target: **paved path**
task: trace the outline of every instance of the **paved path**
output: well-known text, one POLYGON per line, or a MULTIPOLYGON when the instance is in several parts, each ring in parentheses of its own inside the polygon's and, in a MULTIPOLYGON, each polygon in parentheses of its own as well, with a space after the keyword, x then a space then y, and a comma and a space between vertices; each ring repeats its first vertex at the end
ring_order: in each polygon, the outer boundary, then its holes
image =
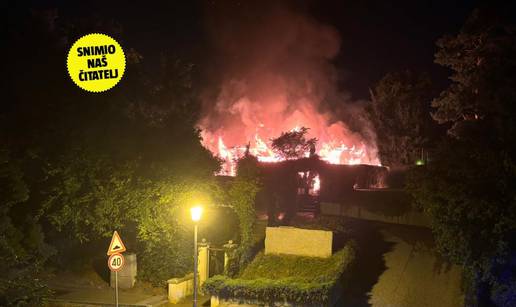
MULTIPOLYGON (((53 298, 49 300, 49 306, 115 306, 115 294, 113 289, 77 289, 58 292, 53 298)), ((161 306, 167 302, 166 296, 156 295, 150 295, 120 291, 119 294, 119 306, 144 306, 148 307, 155 306, 161 306)))
POLYGON ((410 307, 414 306, 423 307, 449 307, 462 306, 463 296, 461 289, 461 271, 459 267, 446 264, 433 250, 433 241, 430 231, 424 228, 350 220, 353 225, 353 236, 357 237, 359 248, 357 260, 357 266, 348 288, 343 293, 343 299, 339 306, 353 306, 410 307))
MULTIPOLYGON (((115 306, 115 294, 113 289, 106 288, 100 289, 74 289, 62 290, 56 294, 53 298, 49 300, 47 306, 65 307, 87 307, 110 306, 115 306)), ((139 306, 152 307, 185 307, 193 305, 192 296, 186 298, 183 302, 176 304, 169 303, 166 295, 157 295, 138 293, 133 293, 130 291, 120 290, 119 295, 119 307, 135 307, 139 306)), ((210 296, 200 296, 198 299, 198 306, 209 306, 210 296)))
MULTIPOLYGON (((168 303, 161 306, 162 307, 192 307, 193 305, 193 300, 192 302, 193 297, 191 296, 189 297, 187 297, 183 302, 176 304, 168 303)), ((210 306, 210 296, 200 296, 198 299, 198 306, 210 306)))

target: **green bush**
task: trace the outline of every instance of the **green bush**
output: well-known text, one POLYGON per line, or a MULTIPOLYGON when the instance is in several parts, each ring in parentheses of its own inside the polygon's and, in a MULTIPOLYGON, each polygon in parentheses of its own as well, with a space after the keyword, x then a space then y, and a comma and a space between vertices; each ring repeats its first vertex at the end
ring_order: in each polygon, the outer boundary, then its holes
POLYGON ((326 304, 330 299, 332 291, 344 272, 349 271, 353 263, 355 255, 353 244, 349 242, 343 249, 326 259, 310 257, 283 255, 269 255, 259 254, 247 267, 237 279, 219 275, 209 279, 204 283, 203 287, 206 292, 224 298, 254 299, 266 302, 279 301, 286 301, 309 304, 326 304))

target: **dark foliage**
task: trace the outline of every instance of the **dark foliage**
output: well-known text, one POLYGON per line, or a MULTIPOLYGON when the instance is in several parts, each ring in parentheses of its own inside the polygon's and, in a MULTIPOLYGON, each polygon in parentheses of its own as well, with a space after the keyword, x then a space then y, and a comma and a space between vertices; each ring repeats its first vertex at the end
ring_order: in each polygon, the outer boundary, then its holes
POLYGON ((391 167, 414 165, 423 155, 424 149, 428 147, 431 137, 431 130, 432 126, 429 108, 431 97, 431 86, 430 79, 424 75, 418 75, 406 70, 405 72, 388 74, 379 82, 371 93, 372 97, 372 103, 368 109, 369 116, 374 125, 377 136, 377 144, 382 164, 391 167))
POLYGON ((305 157, 305 153, 311 153, 312 156, 315 151, 315 145, 318 139, 314 138, 307 139, 306 135, 309 129, 310 128, 302 127, 292 131, 286 132, 282 132, 280 136, 272 140, 272 148, 278 155, 287 160, 300 158, 305 157))
MULTIPOLYGON (((163 57, 152 74, 147 73, 144 58, 124 42, 124 36, 120 26, 93 19, 87 22, 64 21, 55 10, 22 12, 8 33, 8 49, 7 73, 19 76, 8 80, 9 91, 0 112, 2 146, 0 150, 1 206, 2 235, 0 239, 3 275, 0 279, 0 296, 7 299, 7 305, 23 302, 36 305, 45 293, 39 272, 50 264, 69 270, 69 252, 71 245, 83 250, 85 242, 105 241, 115 229, 126 235, 129 250, 139 252, 139 277, 160 284, 166 279, 187 273, 192 265, 191 223, 185 213, 195 200, 210 204, 211 196, 218 191, 211 176, 219 167, 218 161, 201 145, 199 131, 193 126, 200 110, 196 95, 193 65, 172 57, 163 57), (81 35, 98 31, 112 35, 123 44, 127 57, 127 73, 116 87, 106 93, 92 94, 81 90, 68 78, 64 59, 70 45, 81 35), (166 257, 156 258, 155 250, 166 250, 166 257)), ((81 258, 87 261, 104 253, 85 250, 81 258)))
POLYGON ((516 232, 516 146, 514 140, 516 128, 516 28, 497 16, 481 11, 475 11, 458 35, 443 37, 438 43, 436 62, 452 69, 452 84, 431 104, 436 108, 433 117, 441 123, 451 125, 447 135, 436 149, 429 164, 424 167, 414 169, 409 179, 409 188, 417 203, 432 218, 432 226, 440 251, 451 260, 464 266, 469 287, 467 304, 483 306, 496 303, 505 306, 511 305, 516 281, 515 273, 510 277, 505 273, 514 269, 514 237, 516 232))

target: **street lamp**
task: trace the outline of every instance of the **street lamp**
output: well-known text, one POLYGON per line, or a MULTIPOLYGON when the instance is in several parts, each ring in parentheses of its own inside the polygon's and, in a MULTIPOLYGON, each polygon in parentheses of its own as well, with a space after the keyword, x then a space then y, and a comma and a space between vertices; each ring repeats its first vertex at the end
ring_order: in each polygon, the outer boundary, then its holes
POLYGON ((193 306, 196 307, 197 305, 197 296, 198 274, 198 252, 197 243, 198 223, 202 214, 202 207, 198 206, 191 208, 191 215, 192 221, 196 222, 195 223, 194 228, 194 289, 193 306))

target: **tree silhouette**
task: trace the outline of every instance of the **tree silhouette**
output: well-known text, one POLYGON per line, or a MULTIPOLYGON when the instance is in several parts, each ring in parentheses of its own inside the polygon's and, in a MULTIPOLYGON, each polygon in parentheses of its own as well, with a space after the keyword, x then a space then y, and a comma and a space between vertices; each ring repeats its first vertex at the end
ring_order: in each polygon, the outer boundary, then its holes
POLYGON ((315 152, 315 145, 318 139, 314 138, 307 139, 306 135, 309 129, 310 128, 303 127, 287 132, 283 132, 279 137, 272 140, 272 147, 273 151, 284 159, 288 160, 297 159, 304 157, 307 153, 312 154, 315 152))

